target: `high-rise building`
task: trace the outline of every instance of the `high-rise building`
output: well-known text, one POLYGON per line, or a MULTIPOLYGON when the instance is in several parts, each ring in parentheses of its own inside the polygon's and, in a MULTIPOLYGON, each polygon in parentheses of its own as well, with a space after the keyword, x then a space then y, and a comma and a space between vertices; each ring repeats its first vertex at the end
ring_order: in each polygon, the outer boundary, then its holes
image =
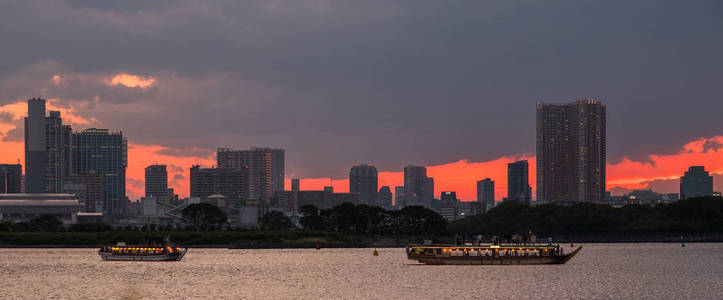
POLYGON ((713 196, 713 178, 704 168, 704 166, 691 166, 688 171, 684 173, 680 180, 680 200, 684 199, 705 196, 713 196))
POLYGON ((22 166, 19 164, 0 164, 0 194, 11 193, 22 193, 22 166))
POLYGON ((379 191, 378 194, 378 206, 388 210, 393 208, 392 200, 392 194, 391 190, 389 186, 382 186, 379 191))
POLYGON ((396 186, 394 190, 394 206, 398 209, 400 209, 406 206, 405 201, 405 197, 404 186, 396 186))
POLYGON ((76 175, 101 174, 103 178, 103 212, 106 218, 115 219, 124 213, 126 194, 127 141, 123 136, 122 132, 112 130, 92 128, 74 132, 72 140, 72 172, 76 175))
POLYGON ((161 197, 166 197, 164 196, 172 197, 172 194, 169 195, 168 184, 168 179, 167 166, 165 165, 154 164, 146 167, 145 170, 145 196, 148 197, 152 196, 161 197))
POLYGON ((46 114, 45 107, 46 99, 33 98, 28 100, 28 116, 25 120, 25 193, 45 193, 47 186, 46 166, 48 157, 46 145, 46 114))
POLYGON ((431 207, 431 204, 434 197, 434 183, 433 178, 427 177, 426 167, 421 167, 409 165, 404 168, 404 184, 405 206, 415 205, 419 205, 427 207, 431 207))
POLYGON ((300 190, 300 179, 298 178, 295 178, 291 179, 291 188, 292 192, 299 192, 300 190))
POLYGON ((353 193, 355 192, 360 194, 360 202, 363 204, 378 206, 378 176, 376 167, 369 165, 363 164, 352 166, 352 167, 349 173, 349 191, 353 193))
POLYGON ((72 174, 72 168, 71 163, 72 155, 71 151, 72 143, 72 128, 68 125, 63 125, 61 115, 59 111, 49 111, 49 115, 46 119, 46 125, 45 134, 47 159, 46 164, 46 193, 60 193, 62 188, 63 178, 72 174))
POLYGON ((477 201, 480 202, 483 211, 486 212, 493 208, 495 205, 494 181, 489 178, 483 180, 477 181, 477 201))
POLYGON ((578 202, 596 202, 601 203, 605 201, 606 123, 606 109, 604 104, 594 99, 586 99, 567 104, 553 104, 537 103, 536 161, 537 165, 537 200, 546 203, 568 204, 578 202))
POLYGON ((190 168, 190 196, 202 198, 217 194, 238 199, 248 200, 249 187, 248 184, 249 169, 247 167, 235 168, 204 168, 197 165, 190 168))
POLYGON ((531 196, 531 190, 528 179, 529 174, 528 167, 528 160, 522 160, 508 164, 508 195, 507 199, 511 201, 517 201, 526 204, 530 204, 531 196))
POLYGON ((456 196, 456 192, 450 191, 445 192, 441 192, 440 203, 440 207, 439 209, 440 215, 448 221, 452 221, 456 220, 459 214, 458 212, 459 208, 459 201, 456 196))
POLYGON ((217 164, 218 168, 239 168, 248 167, 248 185, 249 191, 248 198, 251 200, 263 200, 269 203, 274 191, 284 191, 284 149, 258 148, 253 147, 249 150, 237 150, 221 148, 217 149, 217 164))

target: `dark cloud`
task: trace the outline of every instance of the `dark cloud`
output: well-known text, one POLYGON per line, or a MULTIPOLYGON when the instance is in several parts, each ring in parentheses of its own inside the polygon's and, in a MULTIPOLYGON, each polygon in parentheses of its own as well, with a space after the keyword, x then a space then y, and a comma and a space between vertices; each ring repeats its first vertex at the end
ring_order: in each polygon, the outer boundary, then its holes
POLYGON ((132 143, 165 145, 167 155, 205 155, 220 147, 265 146, 287 148, 287 172, 302 177, 345 176, 351 163, 370 162, 385 170, 400 170, 406 164, 439 164, 466 158, 475 161, 534 152, 535 101, 562 102, 593 96, 608 104, 608 161, 615 162, 624 157, 649 162, 649 154, 678 153, 681 145, 700 137, 723 134, 723 122, 719 121, 720 94, 717 87, 723 75, 723 34, 723 4, 719 1, 680 2, 676 1, 583 2, 394 1, 78 1, 5 2, 0 5, 0 40, 5 41, 0 59, 0 105, 39 95, 56 99, 92 122, 86 125, 122 129, 132 143), (122 73, 156 78, 155 85, 144 89, 108 85, 105 80, 122 73), (59 84, 51 79, 59 74, 59 84))
POLYGON ((716 152, 723 147, 723 144, 715 140, 706 140, 706 141, 703 145, 703 152, 713 151, 716 152))

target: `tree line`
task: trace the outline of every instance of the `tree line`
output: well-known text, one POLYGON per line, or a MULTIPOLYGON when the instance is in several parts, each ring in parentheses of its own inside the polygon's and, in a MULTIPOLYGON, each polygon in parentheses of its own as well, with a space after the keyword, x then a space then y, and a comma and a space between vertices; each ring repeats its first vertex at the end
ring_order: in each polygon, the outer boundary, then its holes
MULTIPOLYGON (((303 230, 319 232, 331 232, 345 235, 388 236, 450 236, 461 233, 468 234, 499 235, 525 234, 532 231, 540 236, 556 235, 639 233, 723 233, 723 197, 699 197, 656 206, 633 205, 617 208, 602 204, 582 203, 570 206, 541 205, 531 206, 513 202, 502 203, 485 214, 469 217, 449 223, 437 213, 421 206, 409 206, 399 210, 390 211, 374 206, 345 203, 326 210, 309 205, 299 207, 302 217, 298 220, 303 230)), ((38 216, 27 222, 16 223, 0 222, 0 232, 99 232, 125 230, 138 231, 139 228, 114 228, 104 223, 79 223, 65 227, 54 216, 38 216)), ((217 206, 202 203, 190 205, 181 213, 190 224, 182 227, 147 225, 139 230, 145 231, 164 230, 192 230, 209 231, 230 230, 226 216, 217 206)), ((261 217, 259 229, 267 231, 300 230, 287 216, 280 212, 272 211, 261 217)))

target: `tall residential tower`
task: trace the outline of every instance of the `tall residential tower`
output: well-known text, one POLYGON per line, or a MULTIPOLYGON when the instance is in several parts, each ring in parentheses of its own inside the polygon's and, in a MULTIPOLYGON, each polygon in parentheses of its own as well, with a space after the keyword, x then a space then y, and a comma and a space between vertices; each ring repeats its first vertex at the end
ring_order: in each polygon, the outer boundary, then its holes
POLYGON ((606 109, 604 104, 594 99, 586 99, 567 104, 555 104, 537 103, 536 107, 537 113, 536 155, 537 163, 537 200, 545 203, 568 204, 579 202, 596 202, 600 203, 605 200, 606 156, 606 109))

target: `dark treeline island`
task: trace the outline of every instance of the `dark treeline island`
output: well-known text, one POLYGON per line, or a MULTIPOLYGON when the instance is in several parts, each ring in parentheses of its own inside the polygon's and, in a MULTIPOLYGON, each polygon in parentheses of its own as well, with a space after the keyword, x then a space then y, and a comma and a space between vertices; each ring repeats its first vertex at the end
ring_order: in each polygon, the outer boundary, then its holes
POLYGON ((617 208, 606 205, 583 203, 570 206, 541 205, 530 206, 512 202, 502 203, 486 214, 469 217, 449 223, 437 213, 420 206, 409 206, 400 210, 388 211, 378 207, 346 203, 329 209, 320 210, 313 206, 301 206, 300 229, 283 213, 271 212, 263 216, 259 229, 234 229, 225 224, 226 216, 217 207, 207 204, 189 205, 182 213, 188 221, 188 226, 169 227, 145 226, 138 228, 123 227, 115 228, 103 223, 83 223, 64 226, 53 216, 39 216, 28 222, 14 223, 0 222, 0 246, 11 247, 34 246, 96 246, 124 241, 128 243, 142 243, 151 235, 168 235, 176 242, 184 245, 252 248, 295 247, 312 247, 317 244, 327 247, 399 246, 406 243, 427 240, 446 243, 454 242, 456 236, 470 236, 482 235, 486 240, 495 235, 503 239, 514 234, 524 235, 531 231, 539 237, 553 237, 556 241, 603 242, 649 242, 680 241, 681 237, 688 241, 723 241, 723 197, 700 197, 657 206, 633 205, 617 208))

